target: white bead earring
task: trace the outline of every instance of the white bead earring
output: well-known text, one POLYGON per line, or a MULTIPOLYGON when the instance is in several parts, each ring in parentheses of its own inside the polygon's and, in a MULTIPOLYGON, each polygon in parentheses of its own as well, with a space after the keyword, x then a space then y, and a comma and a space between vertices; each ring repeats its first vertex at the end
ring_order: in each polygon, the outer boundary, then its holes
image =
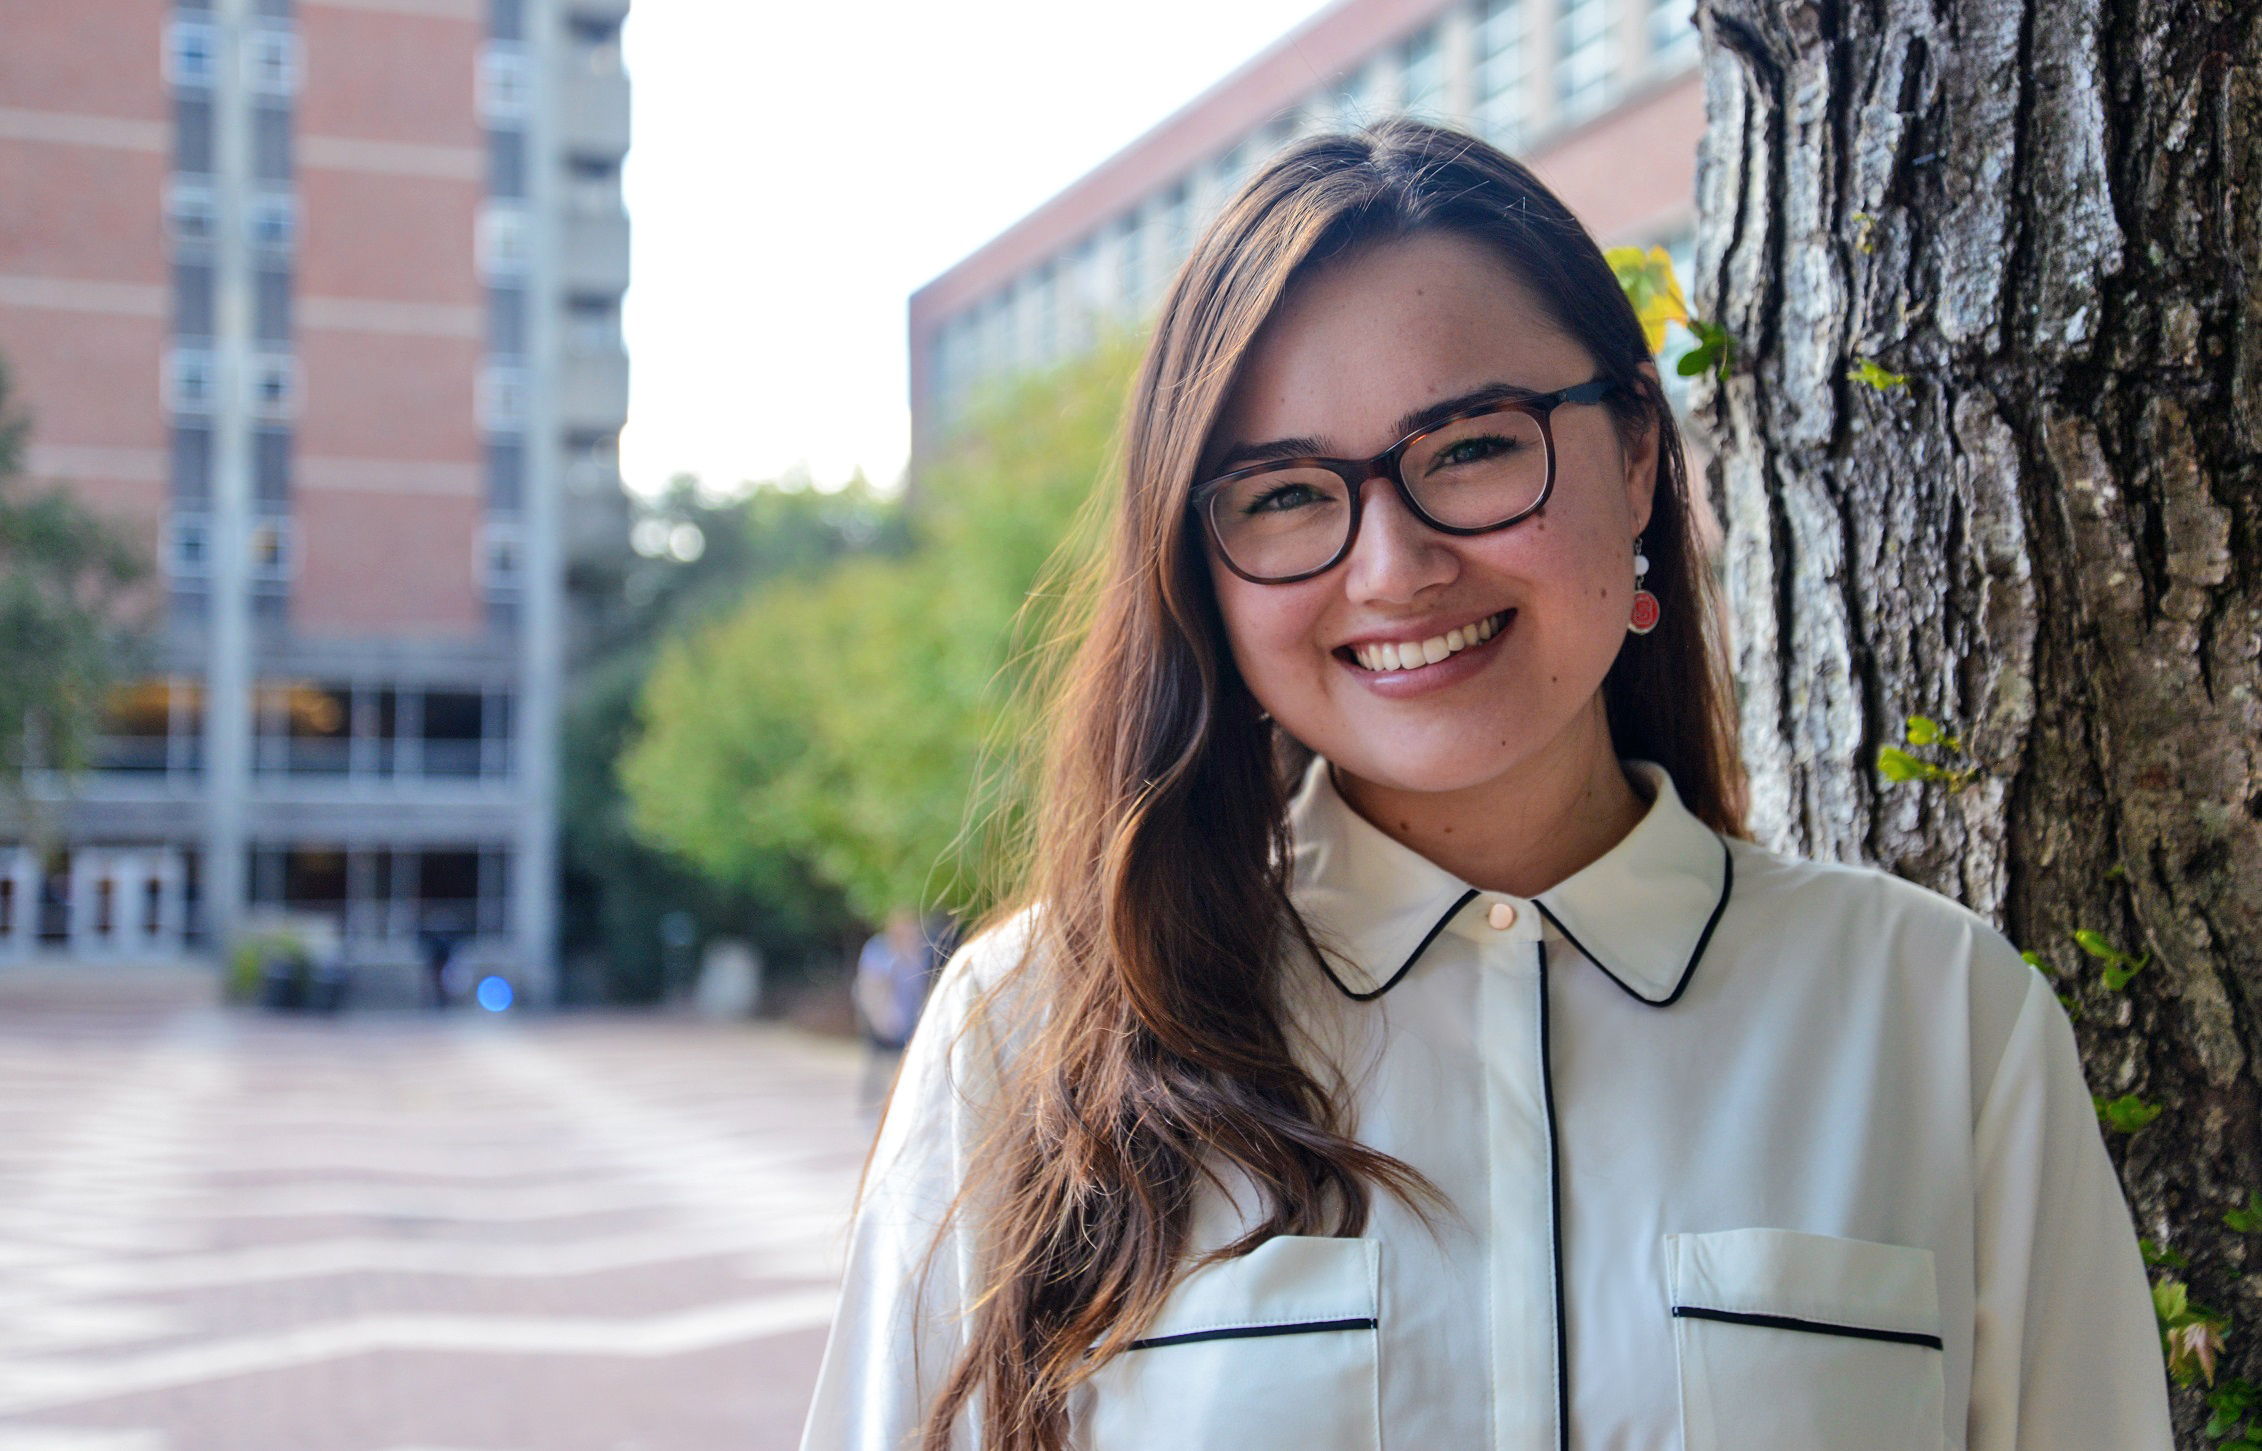
POLYGON ((1636 535, 1634 563, 1636 588, 1633 594, 1628 628, 1631 633, 1644 636, 1654 630, 1660 620, 1661 608, 1656 596, 1643 587, 1643 582, 1651 565, 1642 550, 1642 537, 1636 535))

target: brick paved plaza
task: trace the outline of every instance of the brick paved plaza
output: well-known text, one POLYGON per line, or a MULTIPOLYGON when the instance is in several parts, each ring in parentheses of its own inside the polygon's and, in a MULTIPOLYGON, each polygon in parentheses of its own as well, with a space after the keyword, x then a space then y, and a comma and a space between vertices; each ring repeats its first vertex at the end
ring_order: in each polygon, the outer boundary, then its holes
POLYGON ((205 1008, 123 1010, 0 1005, 0 1451, 763 1451, 795 1445, 829 1316, 842 1227, 869 1130, 855 1103, 861 1062, 856 1046, 781 1029, 630 1018, 285 1019, 205 1008))

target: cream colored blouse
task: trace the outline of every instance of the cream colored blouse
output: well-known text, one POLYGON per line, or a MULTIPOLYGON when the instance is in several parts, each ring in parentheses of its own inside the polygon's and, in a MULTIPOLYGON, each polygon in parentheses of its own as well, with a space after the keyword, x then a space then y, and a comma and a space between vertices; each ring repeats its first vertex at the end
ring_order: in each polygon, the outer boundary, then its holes
MULTIPOLYGON (((2046 982, 1979 918, 1938 896, 1875 871, 1797 861, 1716 835, 1687 811, 1661 769, 1635 762, 1655 796, 1641 824, 1601 859, 1533 900, 1476 890, 1383 834, 1347 807, 1316 760, 1293 804, 1296 904, 1331 951, 1292 969, 1291 1010, 1311 1045, 1348 1075, 1359 1137, 1426 1174, 1452 1206, 1427 1222, 1385 1194, 1360 1239, 1287 1238, 1186 1275, 1138 1346, 1102 1367, 1071 1407, 1076 1444, 1088 1451, 1415 1451, 1487 1447, 1505 1451, 2169 1451, 2166 1388, 2143 1266, 2061 1007, 2046 982)), ((975 1147, 998 1044, 966 1022, 971 1001, 1018 957, 1011 929, 970 942, 951 965, 909 1052, 850 1240, 843 1297, 804 1438, 805 1451, 914 1446, 921 1412, 957 1352, 972 1248, 956 1228, 926 1257, 975 1147)), ((1256 1205, 1220 1189, 1198 1211, 1197 1243, 1228 1242, 1256 1205)))

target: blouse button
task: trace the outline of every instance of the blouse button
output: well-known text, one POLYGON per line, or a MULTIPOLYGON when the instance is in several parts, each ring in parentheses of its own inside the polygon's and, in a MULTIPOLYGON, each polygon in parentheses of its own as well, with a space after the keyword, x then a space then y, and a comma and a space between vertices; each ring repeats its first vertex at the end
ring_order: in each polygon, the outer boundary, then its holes
POLYGON ((1505 931, 1512 927, 1517 917, 1516 907, 1506 902, 1496 902, 1490 907, 1487 921, 1494 930, 1505 931))

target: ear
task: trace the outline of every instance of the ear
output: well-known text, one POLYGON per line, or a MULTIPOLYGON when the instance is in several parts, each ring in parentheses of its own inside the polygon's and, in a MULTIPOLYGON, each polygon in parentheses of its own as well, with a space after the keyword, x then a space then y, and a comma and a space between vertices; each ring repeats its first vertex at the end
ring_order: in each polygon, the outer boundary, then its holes
POLYGON ((1655 409, 1667 407, 1654 363, 1644 361, 1638 369, 1651 383, 1657 401, 1647 413, 1638 431, 1630 437, 1622 448, 1626 494, 1634 531, 1638 535, 1646 529, 1652 513, 1657 480, 1661 431, 1655 409))

